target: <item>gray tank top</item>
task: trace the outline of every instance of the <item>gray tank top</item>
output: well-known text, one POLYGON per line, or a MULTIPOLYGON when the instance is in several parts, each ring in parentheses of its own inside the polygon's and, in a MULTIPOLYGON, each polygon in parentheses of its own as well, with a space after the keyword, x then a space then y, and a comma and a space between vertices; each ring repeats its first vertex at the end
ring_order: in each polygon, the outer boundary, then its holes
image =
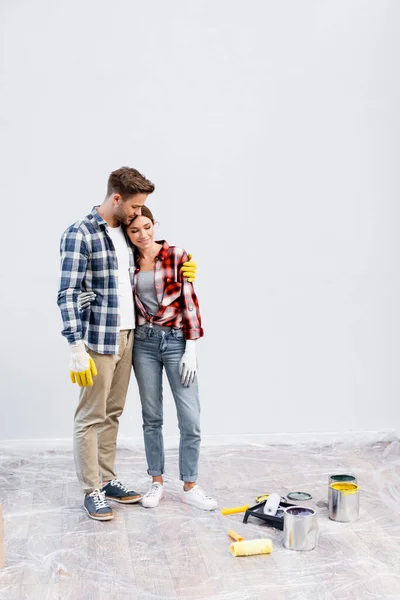
POLYGON ((137 294, 147 311, 151 315, 155 315, 159 309, 159 305, 157 299, 155 290, 154 275, 154 271, 139 271, 137 277, 137 286, 136 288, 137 294))

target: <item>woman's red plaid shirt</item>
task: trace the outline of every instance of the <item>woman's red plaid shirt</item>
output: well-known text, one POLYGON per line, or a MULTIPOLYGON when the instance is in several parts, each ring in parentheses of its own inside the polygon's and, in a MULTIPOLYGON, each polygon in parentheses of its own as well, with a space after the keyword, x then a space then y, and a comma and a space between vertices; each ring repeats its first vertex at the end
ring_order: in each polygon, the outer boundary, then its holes
MULTIPOLYGON (((174 328, 183 328, 185 339, 197 339, 203 336, 204 332, 201 326, 201 318, 198 300, 194 290, 193 283, 189 283, 181 274, 181 268, 184 262, 189 260, 186 251, 174 246, 169 246, 166 241, 160 241, 162 247, 155 260, 154 270, 155 274, 155 290, 160 308, 156 315, 149 315, 136 292, 137 274, 141 268, 136 266, 134 282, 134 294, 137 311, 137 326, 149 323, 167 326, 174 328)), ((136 265, 138 264, 136 254, 136 265)))

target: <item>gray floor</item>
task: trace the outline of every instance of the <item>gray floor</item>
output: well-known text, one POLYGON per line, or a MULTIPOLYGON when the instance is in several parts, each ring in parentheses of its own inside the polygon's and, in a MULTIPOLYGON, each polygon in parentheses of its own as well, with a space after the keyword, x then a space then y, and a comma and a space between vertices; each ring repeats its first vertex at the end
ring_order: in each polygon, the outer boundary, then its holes
MULTIPOLYGON (((291 490, 301 489, 313 493, 312 507, 318 503, 320 533, 317 548, 309 553, 293 552, 282 547, 282 532, 253 522, 246 525, 242 523, 243 515, 222 516, 219 511, 204 513, 179 502, 180 485, 177 479, 177 451, 167 451, 166 496, 157 509, 144 509, 140 505, 126 506, 114 505, 116 518, 107 524, 89 520, 81 507, 81 497, 75 478, 72 454, 68 451, 27 452, 0 445, 0 500, 4 511, 6 568, 0 572, 0 600, 40 599, 107 600, 207 599, 230 600, 345 600, 400 599, 400 441, 362 445, 302 446, 269 446, 255 445, 203 448, 200 484, 215 495, 221 506, 252 504, 259 493, 276 491, 284 495, 291 490), (360 518, 357 523, 343 524, 330 521, 321 502, 326 501, 328 473, 354 471, 362 488, 360 518), (267 537, 273 539, 274 549, 271 555, 237 558, 230 556, 227 532, 231 527, 248 539, 267 537)), ((118 449, 118 466, 120 477, 140 491, 146 491, 148 482, 143 451, 118 449)))

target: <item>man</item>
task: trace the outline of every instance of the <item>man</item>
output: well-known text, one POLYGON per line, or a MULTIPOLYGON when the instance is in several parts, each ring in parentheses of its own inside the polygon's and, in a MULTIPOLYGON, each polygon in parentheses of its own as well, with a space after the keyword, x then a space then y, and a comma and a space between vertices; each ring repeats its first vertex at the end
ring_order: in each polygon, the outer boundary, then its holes
MULTIPOLYGON (((97 520, 110 520, 114 516, 107 500, 130 504, 139 502, 141 495, 123 485, 118 479, 114 469, 119 418, 123 411, 131 373, 133 338, 135 323, 133 295, 134 258, 132 250, 125 238, 121 225, 128 225, 136 215, 141 215, 141 208, 156 187, 134 168, 123 167, 111 173, 108 180, 107 195, 101 206, 94 207, 91 213, 68 228, 61 238, 61 274, 58 301, 64 325, 62 333, 67 339, 71 349, 70 368, 71 381, 81 387, 79 401, 74 420, 74 455, 78 479, 85 493, 84 507, 90 517, 97 520), (89 308, 80 313, 78 306, 78 295, 87 288, 95 292, 95 299, 89 308)), ((193 280, 197 266, 190 260, 182 274, 193 280)))

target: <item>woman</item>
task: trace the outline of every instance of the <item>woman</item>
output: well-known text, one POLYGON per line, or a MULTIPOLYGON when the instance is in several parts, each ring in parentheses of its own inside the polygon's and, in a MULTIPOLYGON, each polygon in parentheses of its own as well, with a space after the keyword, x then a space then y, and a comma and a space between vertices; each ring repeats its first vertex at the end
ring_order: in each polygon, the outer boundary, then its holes
POLYGON ((144 439, 148 470, 148 474, 152 476, 152 484, 142 500, 142 505, 148 508, 156 507, 163 496, 164 451, 162 430, 163 414, 162 374, 165 369, 176 405, 180 434, 179 459, 180 478, 184 483, 181 501, 205 510, 214 510, 217 506, 216 501, 205 493, 197 484, 200 443, 200 412, 195 344, 197 339, 203 336, 198 301, 192 284, 180 274, 182 264, 189 259, 186 252, 163 241, 154 241, 154 219, 150 210, 143 205, 141 216, 136 216, 126 229, 126 233, 135 250, 136 265, 134 294, 136 306, 137 321, 134 338, 133 365, 138 384, 142 407, 144 439))

